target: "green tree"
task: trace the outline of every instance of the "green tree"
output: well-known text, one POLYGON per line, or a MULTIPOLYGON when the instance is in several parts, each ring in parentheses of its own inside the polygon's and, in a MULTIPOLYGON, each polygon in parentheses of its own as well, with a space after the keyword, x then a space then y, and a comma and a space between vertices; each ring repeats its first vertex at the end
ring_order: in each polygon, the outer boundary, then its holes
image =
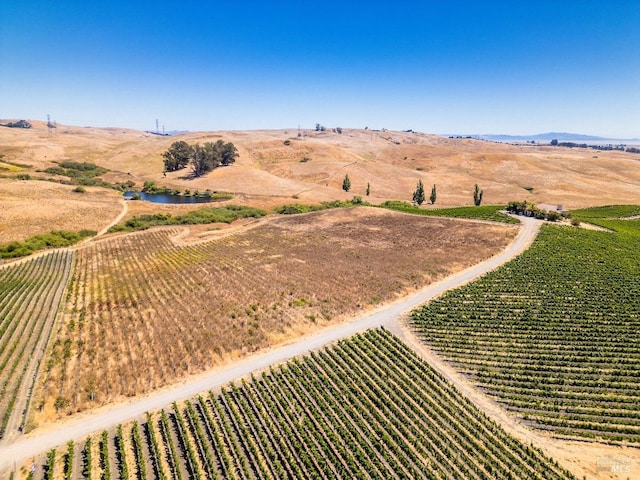
POLYGON ((437 196, 436 187, 436 185, 434 184, 431 191, 430 197, 430 201, 432 205, 435 204, 437 196))
POLYGON ((220 157, 221 165, 227 166, 235 162, 236 158, 238 157, 238 153, 236 148, 234 144, 230 142, 224 144, 221 139, 215 144, 219 146, 220 153, 220 157))
POLYGON ((342 188, 345 192, 349 192, 349 191, 351 188, 351 182, 348 175, 347 173, 343 179, 342 188))
POLYGON ((237 150, 231 142, 226 143, 219 139, 216 143, 208 142, 204 143, 202 147, 197 144, 193 146, 192 164, 193 174, 197 177, 205 174, 222 165, 226 166, 235 162, 235 159, 238 155, 237 150))
POLYGON ((478 184, 475 184, 474 193, 474 205, 476 206, 480 206, 482 202, 483 195, 483 191, 479 188, 478 184))
POLYGON ((421 178, 418 182, 416 189, 413 194, 413 202, 417 204, 418 205, 422 205, 423 202, 424 204, 425 198, 425 193, 423 184, 421 178))
POLYGON ((193 153, 191 161, 191 165, 194 177, 198 177, 201 176, 213 169, 213 164, 214 162, 212 156, 213 154, 212 145, 210 142, 204 144, 204 147, 197 144, 193 146, 193 153))
POLYGON ((164 161, 164 166, 165 172, 175 171, 186 167, 189 163, 191 159, 193 151, 191 146, 184 141, 176 141, 171 145, 167 151, 162 154, 164 161))

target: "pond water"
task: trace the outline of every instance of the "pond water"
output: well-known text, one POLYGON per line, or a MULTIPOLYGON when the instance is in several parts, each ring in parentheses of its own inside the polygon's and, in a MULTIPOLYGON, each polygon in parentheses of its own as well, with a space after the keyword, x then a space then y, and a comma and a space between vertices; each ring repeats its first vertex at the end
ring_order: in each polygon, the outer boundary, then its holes
POLYGON ((144 192, 129 191, 124 193, 124 198, 130 200, 133 195, 137 193, 141 198, 143 200, 155 203, 170 204, 184 204, 207 203, 223 200, 209 197, 191 196, 177 195, 166 193, 149 194, 144 192))

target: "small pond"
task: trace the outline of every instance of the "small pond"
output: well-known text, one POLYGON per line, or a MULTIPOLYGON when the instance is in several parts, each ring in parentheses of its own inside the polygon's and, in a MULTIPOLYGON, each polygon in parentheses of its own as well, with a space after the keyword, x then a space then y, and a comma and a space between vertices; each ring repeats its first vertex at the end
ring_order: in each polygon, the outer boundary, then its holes
POLYGON ((140 195, 142 201, 143 200, 155 203, 170 204, 183 204, 206 203, 227 200, 224 198, 219 198, 204 196, 193 196, 177 195, 169 193, 156 193, 152 194, 143 192, 129 191, 124 193, 124 198, 130 200, 134 194, 140 195))

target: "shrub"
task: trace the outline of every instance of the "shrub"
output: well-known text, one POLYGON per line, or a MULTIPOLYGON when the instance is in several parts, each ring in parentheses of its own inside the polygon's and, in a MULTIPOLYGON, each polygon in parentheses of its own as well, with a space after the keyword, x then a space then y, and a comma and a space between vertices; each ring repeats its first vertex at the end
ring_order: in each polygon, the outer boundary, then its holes
POLYGON ((290 204, 281 206, 274 209, 275 213, 282 214, 294 214, 307 213, 313 211, 321 210, 323 207, 316 205, 307 205, 295 203, 296 204, 290 204))
POLYGON ((68 246, 77 243, 85 238, 95 235, 97 232, 89 230, 83 230, 76 232, 57 230, 46 234, 42 234, 31 237, 21 242, 13 241, 0 246, 0 258, 16 258, 29 255, 36 251, 48 248, 55 248, 68 246))
POLYGON ((73 189, 73 192, 78 193, 86 193, 86 189, 85 188, 81 186, 77 186, 77 187, 73 189))
POLYGON ((503 223, 518 224, 518 220, 501 212, 504 207, 499 205, 492 205, 473 207, 460 207, 437 209, 422 209, 407 202, 394 200, 389 200, 380 204, 379 207, 401 211, 407 213, 424 215, 429 216, 443 216, 457 218, 464 218, 479 219, 499 222, 503 223))
POLYGON ((284 141, 284 145, 286 146, 290 146, 291 142, 288 138, 287 140, 284 141))
POLYGON ((54 405, 57 411, 58 410, 65 408, 69 405, 69 401, 65 398, 61 396, 58 396, 55 400, 54 405))
POLYGON ((179 216, 174 217, 170 214, 161 214, 141 215, 130 218, 125 223, 114 226, 109 229, 110 233, 117 232, 143 230, 156 226, 187 224, 229 223, 240 218, 246 218, 251 217, 258 218, 263 216, 267 213, 257 208, 232 205, 221 207, 210 207, 192 211, 179 216))
POLYGON ((114 184, 113 187, 114 189, 122 191, 127 191, 132 190, 135 186, 135 182, 134 182, 130 180, 128 181, 114 184))
POLYGON ((554 210, 549 210, 551 211, 546 212, 546 220, 554 222, 559 220, 561 217, 560 213, 554 210))
POLYGON ((149 180, 144 182, 142 191, 146 193, 157 193, 159 189, 158 185, 153 181, 149 180))
POLYGON ((47 168, 44 172, 56 175, 65 176, 74 179, 88 179, 99 176, 110 171, 107 169, 96 165, 92 163, 69 161, 63 161, 56 166, 47 168))

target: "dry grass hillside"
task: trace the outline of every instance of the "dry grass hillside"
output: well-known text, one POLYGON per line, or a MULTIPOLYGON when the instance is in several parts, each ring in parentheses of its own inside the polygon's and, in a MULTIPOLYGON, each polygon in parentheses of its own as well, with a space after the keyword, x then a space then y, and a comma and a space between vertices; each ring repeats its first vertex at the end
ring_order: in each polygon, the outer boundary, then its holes
MULTIPOLYGON (((0 175, 0 197, 4 208, 8 200, 29 202, 33 191, 44 189, 50 198, 58 198, 55 190, 40 183, 21 183, 18 187, 11 178, 26 170, 33 178, 52 176, 36 172, 63 160, 94 163, 112 170, 102 177, 110 182, 133 181, 140 187, 145 179, 178 189, 226 191, 236 193, 235 202, 267 207, 294 201, 315 202, 364 196, 367 184, 371 185, 370 201, 374 203, 390 199, 410 200, 418 179, 422 179, 428 189, 436 183, 438 194, 437 207, 471 205, 474 183, 484 189, 484 202, 496 204, 516 199, 525 199, 544 204, 563 204, 567 209, 606 204, 640 203, 640 155, 630 153, 529 145, 509 145, 466 139, 451 139, 420 133, 344 129, 342 133, 303 130, 299 138, 297 129, 217 132, 194 132, 165 137, 128 129, 61 126, 50 131, 43 122, 33 122, 33 129, 0 128, 0 175), (186 171, 170 173, 164 178, 161 153, 177 140, 201 143, 219 139, 234 142, 240 155, 235 165, 218 169, 199 179, 185 179, 186 171), (344 174, 348 174, 353 184, 350 193, 343 192, 341 187, 344 174), (29 165, 31 169, 21 169, 12 164, 29 165)), ((118 210, 117 196, 105 190, 102 208, 111 213, 118 210)), ((71 202, 62 201, 67 207, 60 207, 61 214, 69 214, 75 226, 79 216, 71 202)), ((108 219, 99 214, 92 222, 108 223, 108 219)), ((12 221, 3 219, 1 229, 8 230, 12 221)), ((139 210, 150 210, 148 205, 139 210)))

